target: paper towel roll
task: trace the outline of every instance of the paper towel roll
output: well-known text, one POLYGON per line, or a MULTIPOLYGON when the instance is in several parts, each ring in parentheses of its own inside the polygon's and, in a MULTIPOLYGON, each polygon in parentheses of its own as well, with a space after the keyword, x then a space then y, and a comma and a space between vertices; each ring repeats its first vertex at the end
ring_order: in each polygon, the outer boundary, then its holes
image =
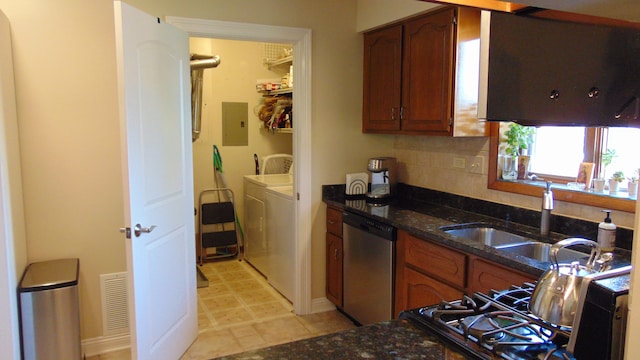
POLYGON ((352 173, 346 175, 346 192, 345 190, 346 195, 363 195, 367 192, 368 188, 368 173, 352 173))

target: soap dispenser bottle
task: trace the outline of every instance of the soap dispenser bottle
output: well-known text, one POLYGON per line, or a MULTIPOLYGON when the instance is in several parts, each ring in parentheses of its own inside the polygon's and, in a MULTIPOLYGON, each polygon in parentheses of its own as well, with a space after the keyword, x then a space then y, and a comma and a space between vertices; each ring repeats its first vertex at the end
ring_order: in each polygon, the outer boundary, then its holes
POLYGON ((601 211, 606 212, 606 216, 603 222, 599 223, 598 229, 597 242, 602 252, 612 252, 615 246, 616 226, 612 221, 610 217, 611 210, 603 210, 601 211))

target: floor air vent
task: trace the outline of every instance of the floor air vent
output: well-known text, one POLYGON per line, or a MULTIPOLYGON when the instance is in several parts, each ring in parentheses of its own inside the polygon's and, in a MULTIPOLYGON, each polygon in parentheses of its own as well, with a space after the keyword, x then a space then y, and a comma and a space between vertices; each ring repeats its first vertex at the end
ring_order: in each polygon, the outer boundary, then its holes
POLYGON ((105 336, 129 333, 128 303, 127 294, 127 272, 120 273, 104 274, 100 275, 102 302, 103 335, 105 336))

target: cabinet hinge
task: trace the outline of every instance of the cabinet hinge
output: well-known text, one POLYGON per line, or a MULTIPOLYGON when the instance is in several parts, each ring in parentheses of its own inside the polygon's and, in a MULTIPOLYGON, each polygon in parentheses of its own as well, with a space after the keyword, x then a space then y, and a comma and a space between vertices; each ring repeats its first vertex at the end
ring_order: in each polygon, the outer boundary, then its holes
POLYGON ((452 21, 453 25, 456 26, 458 24, 457 15, 454 15, 452 21))
POLYGON ((400 108, 400 119, 401 121, 404 120, 404 108, 405 110, 404 106, 400 108))
POLYGON ((453 119, 454 118, 450 117, 449 122, 449 129, 450 131, 453 127, 453 119))

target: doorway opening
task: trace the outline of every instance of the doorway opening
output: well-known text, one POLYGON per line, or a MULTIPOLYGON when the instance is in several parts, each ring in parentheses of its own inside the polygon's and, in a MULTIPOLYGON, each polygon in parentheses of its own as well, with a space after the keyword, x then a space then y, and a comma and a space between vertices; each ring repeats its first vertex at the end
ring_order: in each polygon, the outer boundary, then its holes
POLYGON ((295 211, 294 216, 295 227, 294 232, 295 245, 294 253, 295 263, 294 267, 295 272, 293 303, 295 314, 308 314, 312 312, 311 301, 311 209, 311 131, 311 30, 307 29, 271 26, 177 17, 166 17, 167 22, 185 31, 192 37, 219 39, 252 41, 274 43, 288 43, 292 44, 295 56, 293 60, 293 77, 295 81, 295 105, 296 117, 295 130, 292 135, 292 148, 293 156, 296 162, 293 178, 295 211))
MULTIPOLYGON (((243 258, 268 279, 268 283, 293 303, 294 247, 292 215, 294 211, 292 176, 279 176, 294 174, 293 139, 295 105, 291 73, 293 59, 292 44, 269 43, 249 41, 191 37, 189 41, 191 57, 212 57, 220 61, 215 69, 204 71, 198 90, 202 90, 202 96, 193 103, 200 115, 198 130, 192 144, 194 189, 194 202, 200 210, 199 200, 213 205, 221 200, 228 201, 228 195, 232 193, 237 225, 227 224, 215 231, 237 228, 238 239, 243 248, 243 258)), ((234 257, 238 246, 216 248, 209 243, 200 248, 198 241, 198 254, 201 259, 210 260, 234 257)), ((196 233, 201 234, 206 225, 196 223, 196 233)))

